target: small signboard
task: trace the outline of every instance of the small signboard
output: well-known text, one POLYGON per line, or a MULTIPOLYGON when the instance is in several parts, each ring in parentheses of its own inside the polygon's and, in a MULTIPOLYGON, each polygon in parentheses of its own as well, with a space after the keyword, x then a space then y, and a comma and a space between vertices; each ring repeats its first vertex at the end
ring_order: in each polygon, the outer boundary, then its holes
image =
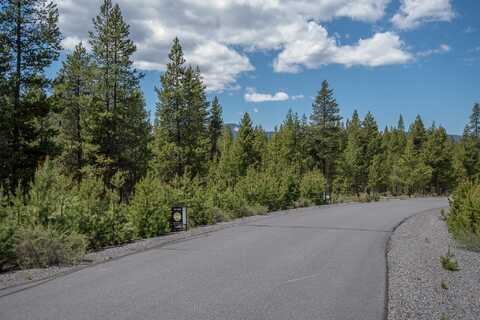
POLYGON ((186 208, 184 207, 172 207, 171 214, 171 222, 172 232, 176 232, 185 231, 187 230, 187 219, 186 208))

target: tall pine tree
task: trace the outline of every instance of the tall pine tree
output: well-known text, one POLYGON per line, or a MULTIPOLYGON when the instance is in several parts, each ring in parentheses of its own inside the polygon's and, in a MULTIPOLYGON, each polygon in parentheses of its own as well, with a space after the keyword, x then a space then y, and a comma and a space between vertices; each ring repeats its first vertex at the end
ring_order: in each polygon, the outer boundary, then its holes
POLYGON ((477 139, 480 139, 480 105, 479 103, 475 103, 473 107, 472 112, 470 118, 470 120, 465 129, 465 133, 477 139))
POLYGON ((79 182, 82 176, 82 169, 86 163, 85 153, 91 138, 88 131, 88 125, 90 113, 92 104, 93 99, 94 87, 95 67, 90 56, 84 47, 81 43, 76 46, 74 51, 65 59, 54 83, 54 100, 59 109, 58 120, 58 136, 57 140, 62 149, 60 157, 64 173, 71 174, 79 182))
POLYGON ((238 161, 238 174, 243 177, 247 172, 248 168, 258 163, 260 157, 257 153, 255 146, 256 134, 255 130, 253 127, 251 119, 249 114, 245 112, 240 123, 240 126, 237 137, 234 142, 234 150, 236 157, 238 161))
POLYGON ((416 152, 420 152, 426 140, 426 130, 420 115, 417 115, 417 116, 414 122, 410 127, 409 133, 409 137, 412 141, 413 142, 413 146, 416 152))
POLYGON ((159 176, 166 181, 172 180, 176 176, 182 176, 186 174, 193 177, 204 174, 207 168, 206 164, 209 156, 208 135, 208 102, 206 98, 205 89, 198 68, 186 67, 182 48, 179 40, 175 37, 170 53, 166 71, 161 77, 161 88, 156 90, 158 99, 155 126, 155 133, 153 146, 154 158, 152 166, 159 176))
POLYGON ((361 136, 362 152, 362 172, 361 185, 363 190, 369 191, 368 185, 369 177, 369 171, 371 168, 374 157, 379 155, 383 153, 381 149, 381 138, 380 134, 378 130, 378 126, 376 122, 372 113, 368 112, 362 124, 361 136))
POLYGON ((122 171, 127 175, 123 189, 127 195, 132 189, 135 183, 145 174, 148 158, 147 147, 150 129, 139 82, 142 76, 133 67, 133 62, 132 58, 136 48, 130 37, 129 25, 124 21, 119 5, 112 5, 111 0, 103 0, 98 16, 94 20, 94 30, 89 33, 90 41, 99 76, 97 80, 98 85, 95 90, 95 100, 96 110, 94 120, 90 125, 92 129, 93 144, 97 146, 95 152, 92 153, 96 169, 103 175, 105 181, 110 184, 112 178, 117 172, 122 171))
POLYGON ((362 148, 362 133, 361 122, 357 111, 355 110, 352 116, 352 119, 347 121, 347 125, 346 129, 347 139, 346 146, 338 160, 337 164, 338 168, 338 173, 337 182, 341 190, 339 191, 356 193, 358 197, 361 188, 363 161, 362 155, 363 151, 362 148))
POLYGON ((48 124, 47 118, 51 110, 51 104, 46 92, 50 84, 49 80, 44 76, 44 70, 59 56, 61 36, 58 26, 58 11, 54 2, 45 0, 0 0, 1 11, 0 16, 0 64, 2 99, 2 107, 0 113, 2 147, 0 151, 0 183, 13 191, 20 181, 25 187, 27 183, 32 177, 38 162, 53 152, 52 141, 53 132, 48 124))
POLYGON ((430 183, 430 189, 431 193, 442 194, 451 190, 454 181, 453 170, 453 145, 448 137, 445 129, 441 127, 439 128, 433 126, 428 130, 426 142, 422 151, 423 162, 432 168, 432 177, 430 183))
POLYGON ((219 102, 218 97, 215 96, 211 106, 208 122, 208 132, 210 148, 210 160, 212 160, 220 153, 219 146, 219 139, 222 133, 223 127, 222 108, 219 102))
POLYGON ((328 191, 331 191, 332 182, 335 172, 335 162, 339 155, 341 143, 341 126, 340 122, 342 118, 339 114, 339 107, 333 95, 333 90, 329 88, 328 82, 326 80, 322 82, 321 88, 312 106, 313 110, 312 114, 310 118, 312 124, 309 136, 310 154, 318 164, 324 175, 327 179, 328 191))

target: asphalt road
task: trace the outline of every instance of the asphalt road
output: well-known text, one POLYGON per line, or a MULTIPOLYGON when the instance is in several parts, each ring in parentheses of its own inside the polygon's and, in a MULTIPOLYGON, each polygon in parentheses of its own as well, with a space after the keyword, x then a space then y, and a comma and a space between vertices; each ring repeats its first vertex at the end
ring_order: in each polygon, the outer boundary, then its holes
POLYGON ((309 319, 316 320, 339 319, 384 319, 385 306, 386 272, 385 249, 390 232, 403 219, 415 213, 446 206, 446 199, 418 199, 414 200, 398 200, 369 204, 353 204, 296 210, 263 218, 253 223, 228 228, 189 240, 129 256, 89 268, 58 278, 35 287, 0 298, 0 320, 29 319, 126 319, 192 319, 196 320, 211 319, 234 320, 259 319, 309 319))

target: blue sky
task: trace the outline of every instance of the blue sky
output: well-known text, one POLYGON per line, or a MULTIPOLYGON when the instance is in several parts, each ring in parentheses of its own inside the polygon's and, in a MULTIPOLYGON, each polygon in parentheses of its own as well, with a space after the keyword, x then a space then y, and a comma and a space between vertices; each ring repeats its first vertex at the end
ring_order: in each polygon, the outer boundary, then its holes
MULTIPOLYGON (((158 85, 172 38, 178 36, 183 43, 188 63, 199 65, 204 74, 210 98, 217 94, 224 109, 224 122, 238 122, 243 112, 249 112, 255 122, 269 131, 282 122, 289 108, 300 114, 310 114, 312 101, 324 79, 329 81, 345 118, 349 117, 356 108, 362 116, 369 111, 373 112, 381 127, 396 123, 401 112, 408 123, 419 113, 428 126, 433 121, 445 127, 450 134, 461 134, 474 103, 480 101, 480 2, 476 0, 321 0, 317 1, 297 0, 220 0, 214 1, 192 0, 118 0, 127 21, 131 24, 132 37, 139 47, 134 63, 146 73, 142 83, 149 111, 153 113, 156 99, 154 87, 158 85)), ((66 51, 79 41, 87 38, 86 27, 98 10, 96 0, 75 1, 71 0, 58 0, 61 15, 60 24, 65 36, 64 45, 66 51)))

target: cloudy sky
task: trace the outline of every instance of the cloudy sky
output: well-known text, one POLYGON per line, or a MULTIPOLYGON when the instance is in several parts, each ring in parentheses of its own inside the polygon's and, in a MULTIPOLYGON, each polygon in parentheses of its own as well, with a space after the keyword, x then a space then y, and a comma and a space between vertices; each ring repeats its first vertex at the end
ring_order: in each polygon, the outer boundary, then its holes
MULTIPOLYGON (((354 109, 358 109, 361 115, 372 110, 382 126, 395 123, 401 112, 410 122, 419 112, 429 125, 433 119, 453 133, 461 133, 473 103, 480 100, 480 1, 474 0, 117 0, 128 23, 138 51, 135 57, 135 66, 147 74, 142 84, 146 96, 148 109, 153 111, 155 102, 154 87, 159 85, 159 75, 164 69, 172 39, 178 36, 184 48, 187 62, 200 66, 210 95, 218 95, 224 108, 225 122, 237 122, 244 111, 250 112, 255 122, 270 130, 282 121, 289 108, 301 114, 310 112, 312 101, 323 79, 327 79, 335 90, 344 117, 349 117, 354 109)), ((59 6, 61 29, 65 38, 63 42, 66 53, 79 41, 86 39, 93 18, 98 10, 99 0, 56 0, 59 6)))

